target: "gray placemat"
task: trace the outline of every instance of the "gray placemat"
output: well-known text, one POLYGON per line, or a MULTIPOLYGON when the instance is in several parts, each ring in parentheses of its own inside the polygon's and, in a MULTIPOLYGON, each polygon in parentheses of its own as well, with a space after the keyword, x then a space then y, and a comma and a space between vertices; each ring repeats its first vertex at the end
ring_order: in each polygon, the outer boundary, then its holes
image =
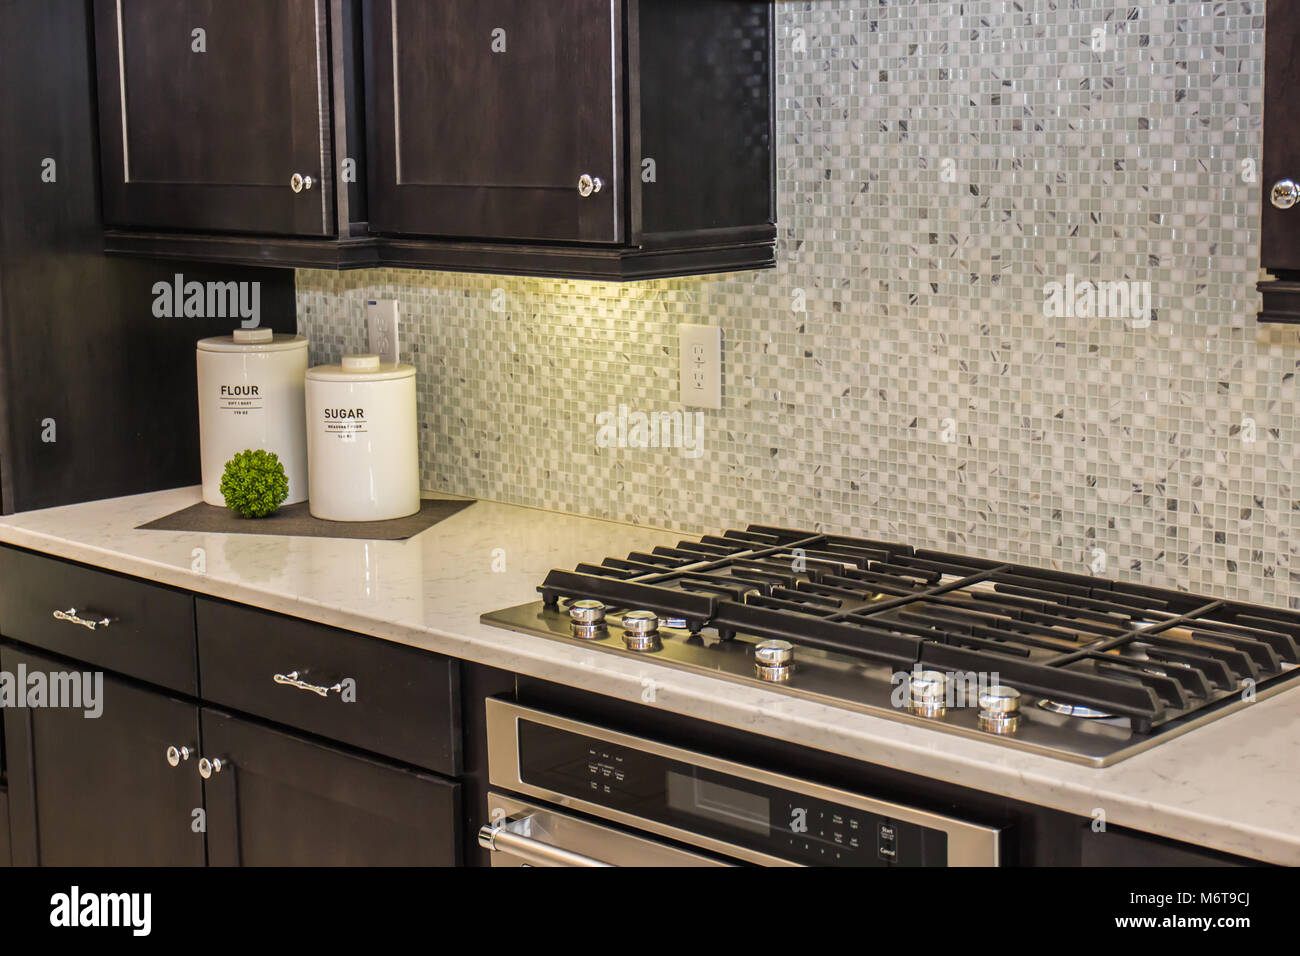
POLYGON ((274 535, 383 540, 403 540, 414 536, 475 503, 471 500, 424 499, 417 513, 407 517, 384 521, 362 522, 337 522, 318 519, 310 514, 308 501, 280 508, 274 515, 260 519, 242 519, 229 509, 200 503, 139 526, 138 530, 160 530, 217 533, 274 535))

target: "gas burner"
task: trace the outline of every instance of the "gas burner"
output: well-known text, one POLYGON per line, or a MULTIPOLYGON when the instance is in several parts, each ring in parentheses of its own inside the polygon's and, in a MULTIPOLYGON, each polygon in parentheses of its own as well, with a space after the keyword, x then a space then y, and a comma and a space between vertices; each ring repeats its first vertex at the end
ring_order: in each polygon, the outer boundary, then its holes
POLYGON ((1260 698, 1300 682, 1300 613, 1164 589, 846 536, 752 524, 746 528, 551 571, 539 587, 541 602, 484 614, 483 622, 617 654, 652 654, 656 663, 892 719, 923 720, 927 728, 1095 765, 1109 764, 1245 705, 1239 688, 1248 681, 1260 698))
POLYGON ((1059 702, 1048 699, 1039 699, 1037 706, 1050 712, 1067 716, 1093 720, 1114 719, 1115 715, 1096 709, 1084 706, 1059 702))

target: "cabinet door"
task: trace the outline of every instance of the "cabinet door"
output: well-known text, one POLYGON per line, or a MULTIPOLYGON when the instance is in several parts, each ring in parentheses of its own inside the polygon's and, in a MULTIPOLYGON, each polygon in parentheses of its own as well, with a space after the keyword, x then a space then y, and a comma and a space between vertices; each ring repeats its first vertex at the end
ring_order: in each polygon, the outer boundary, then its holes
MULTIPOLYGON (((105 675, 99 717, 88 717, 84 697, 81 706, 6 707, 4 714, 14 864, 60 866, 202 866, 205 861, 204 837, 194 812, 202 808, 201 780, 197 771, 198 710, 192 705, 105 675), (166 753, 173 745, 178 751, 178 765, 172 767, 166 753), (179 760, 182 746, 193 756, 179 760)), ((0 650, 0 664, 8 674, 25 676, 29 687, 32 675, 92 674, 96 669, 4 648, 0 650)))
POLYGON ((623 3, 619 0, 373 0, 367 6, 367 90, 374 154, 371 170, 371 228, 382 233, 526 240, 623 241, 622 150, 623 3), (583 175, 601 181, 599 192, 579 188, 583 175))
POLYGON ((105 223, 114 226, 321 236, 334 234, 333 177, 330 132, 327 0, 94 0, 105 223), (295 173, 312 183, 295 191, 295 173))
POLYGON ((205 708, 203 714, 204 760, 221 760, 220 770, 213 769, 205 784, 208 813, 209 860, 213 865, 376 866, 453 866, 459 859, 459 785, 443 779, 330 747, 205 708))
POLYGON ((1270 271, 1300 270, 1300 203, 1284 208, 1288 200, 1283 196, 1274 202, 1274 185, 1288 181, 1300 184, 1300 123, 1292 110, 1292 99, 1300 82, 1300 11, 1292 0, 1269 0, 1267 5, 1266 28, 1264 133, 1262 184, 1263 192, 1262 213, 1261 266, 1270 271))

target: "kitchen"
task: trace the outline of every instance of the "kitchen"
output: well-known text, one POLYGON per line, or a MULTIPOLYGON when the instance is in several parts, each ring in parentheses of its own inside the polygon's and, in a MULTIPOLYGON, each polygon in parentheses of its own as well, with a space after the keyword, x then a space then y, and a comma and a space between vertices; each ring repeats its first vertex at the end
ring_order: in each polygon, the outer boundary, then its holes
POLYGON ((18 866, 778 866, 1187 866, 1300 863, 1300 606, 1291 565, 1300 518, 1288 477, 1296 449, 1300 250, 1286 95, 1299 18, 1285 3, 780 0, 387 0, 14 0, 0 11, 0 556, 0 672, 104 675, 100 717, 73 707, 5 705, 0 857, 18 866))

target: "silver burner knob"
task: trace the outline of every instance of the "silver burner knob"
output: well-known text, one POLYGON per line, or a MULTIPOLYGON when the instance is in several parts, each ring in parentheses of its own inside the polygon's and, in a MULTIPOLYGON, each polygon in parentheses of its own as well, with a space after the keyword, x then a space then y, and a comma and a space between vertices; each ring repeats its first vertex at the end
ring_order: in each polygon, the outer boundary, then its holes
POLYGON ((569 615, 573 622, 585 625, 599 624, 604 622, 606 607, 603 603, 593 600, 577 600, 570 606, 569 615))
POLYGON ((570 605, 569 614, 572 624, 573 636, 586 640, 597 639, 605 635, 605 617, 606 607, 603 603, 593 600, 579 600, 570 605))
POLYGON ((794 664, 794 647, 790 642, 783 640, 767 640, 756 645, 754 653, 756 674, 759 679, 772 682, 785 682, 790 679, 794 664))
POLYGON ((942 718, 946 713, 947 678, 944 673, 936 671, 912 672, 909 682, 909 700, 911 712, 927 718, 942 718))
POLYGON ((979 706, 978 721, 980 729, 996 734, 1012 734, 1018 729, 1020 722, 1020 693, 1013 688, 1003 685, 996 685, 987 688, 979 694, 978 702, 979 706))
POLYGON ((659 619, 655 613, 645 610, 634 610, 623 614, 622 624, 624 629, 623 641, 629 649, 637 651, 647 651, 658 650, 661 646, 658 633, 659 619))

